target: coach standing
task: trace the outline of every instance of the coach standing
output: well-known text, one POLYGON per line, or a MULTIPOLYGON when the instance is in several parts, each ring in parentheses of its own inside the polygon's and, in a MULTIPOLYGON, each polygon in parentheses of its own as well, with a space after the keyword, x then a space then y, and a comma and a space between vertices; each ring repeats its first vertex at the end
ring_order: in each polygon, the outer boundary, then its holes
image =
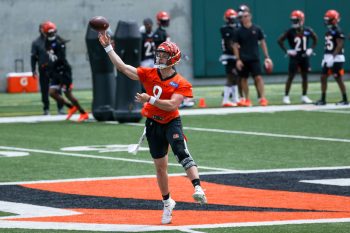
POLYGON ((244 95, 245 99, 240 102, 239 105, 244 106, 252 106, 251 99, 250 101, 249 94, 248 78, 250 74, 251 74, 255 81, 257 89, 258 95, 260 97, 259 102, 261 106, 267 106, 269 101, 265 98, 264 87, 264 82, 261 75, 261 66, 259 50, 259 43, 264 53, 266 62, 272 62, 269 57, 268 52, 267 46, 265 41, 265 37, 260 27, 252 23, 252 16, 250 11, 248 7, 244 5, 240 7, 238 11, 238 15, 241 19, 242 26, 237 29, 234 40, 234 53, 237 59, 236 66, 238 70, 241 81, 242 90, 244 95))

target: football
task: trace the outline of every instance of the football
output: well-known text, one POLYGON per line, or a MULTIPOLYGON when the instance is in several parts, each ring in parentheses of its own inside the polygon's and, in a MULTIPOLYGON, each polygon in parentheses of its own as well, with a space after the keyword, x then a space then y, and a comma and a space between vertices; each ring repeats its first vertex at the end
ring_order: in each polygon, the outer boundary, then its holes
POLYGON ((105 17, 101 16, 96 16, 92 18, 91 18, 89 22, 90 27, 94 30, 98 32, 102 32, 107 30, 109 27, 109 23, 107 19, 105 17))
POLYGON ((273 64, 272 60, 268 58, 269 59, 265 59, 264 66, 265 70, 267 74, 271 74, 273 70, 273 64))

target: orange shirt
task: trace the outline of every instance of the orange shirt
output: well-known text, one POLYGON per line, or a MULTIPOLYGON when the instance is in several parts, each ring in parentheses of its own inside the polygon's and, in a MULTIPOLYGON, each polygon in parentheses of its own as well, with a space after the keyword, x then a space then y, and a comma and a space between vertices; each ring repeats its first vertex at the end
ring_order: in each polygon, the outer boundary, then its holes
MULTIPOLYGON (((165 79, 161 79, 161 75, 158 69, 156 68, 139 67, 137 70, 138 76, 146 91, 146 93, 159 99, 171 99, 172 94, 180 94, 186 97, 193 97, 192 90, 192 84, 180 75, 176 73, 173 75, 165 79)), ((170 122, 173 118, 179 117, 179 113, 178 109, 170 112, 161 109, 149 103, 146 103, 142 110, 142 115, 163 124, 170 122)))

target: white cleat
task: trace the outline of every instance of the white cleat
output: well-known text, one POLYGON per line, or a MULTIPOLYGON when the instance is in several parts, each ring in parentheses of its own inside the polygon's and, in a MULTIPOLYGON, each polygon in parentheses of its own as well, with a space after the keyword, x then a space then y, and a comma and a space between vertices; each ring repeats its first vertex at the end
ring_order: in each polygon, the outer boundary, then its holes
POLYGON ((289 96, 284 96, 283 99, 283 103, 286 104, 291 104, 291 102, 289 96))
POLYGON ((305 95, 301 97, 301 102, 305 104, 310 104, 314 102, 305 95))
POLYGON ((172 212, 175 207, 176 203, 173 199, 169 198, 169 199, 165 201, 163 200, 164 205, 162 218, 161 223, 164 224, 170 224, 172 219, 172 212))
POLYGON ((196 187, 195 185, 195 191, 193 195, 192 196, 195 201, 202 205, 202 204, 206 204, 207 203, 207 199, 203 190, 201 186, 197 185, 196 187))

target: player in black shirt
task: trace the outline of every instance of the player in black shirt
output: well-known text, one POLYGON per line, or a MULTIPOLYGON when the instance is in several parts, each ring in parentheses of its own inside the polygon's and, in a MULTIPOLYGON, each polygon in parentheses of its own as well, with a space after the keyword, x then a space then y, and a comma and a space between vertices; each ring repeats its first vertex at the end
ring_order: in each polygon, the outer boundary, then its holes
POLYGON ((279 45, 289 58, 288 78, 286 82, 285 90, 285 94, 283 98, 283 104, 290 104, 291 102, 289 96, 290 89, 294 78, 299 69, 301 74, 302 80, 302 90, 301 103, 313 103, 307 96, 308 82, 307 76, 310 69, 309 58, 313 53, 313 49, 316 47, 317 41, 317 37, 313 30, 310 27, 304 26, 305 18, 304 13, 299 10, 293 10, 290 16, 292 23, 291 27, 279 37, 278 42, 279 45), (287 39, 289 46, 288 50, 284 45, 284 41, 287 39), (310 48, 309 46, 309 42, 311 38, 313 42, 310 48))
POLYGON ((154 65, 154 60, 155 46, 152 27, 153 27, 153 22, 150 18, 146 18, 143 22, 143 26, 141 30, 142 42, 141 65, 141 66, 146 67, 153 67, 154 65))
POLYGON ((269 58, 267 46, 265 41, 265 37, 260 27, 253 24, 251 20, 252 18, 249 8, 246 6, 241 6, 238 14, 241 19, 242 26, 236 30, 234 41, 234 54, 237 59, 236 66, 238 70, 241 81, 242 90, 245 98, 245 100, 240 101, 239 105, 246 106, 252 106, 251 99, 250 101, 249 94, 248 78, 250 74, 251 74, 255 80, 258 94, 260 97, 259 102, 261 106, 267 106, 268 102, 265 97, 264 88, 264 84, 263 80, 261 76, 261 67, 259 49, 259 43, 265 55, 265 62, 272 64, 271 58, 269 58))
POLYGON ((158 25, 158 27, 154 33, 153 36, 154 41, 156 49, 161 43, 162 43, 166 41, 170 41, 170 37, 166 31, 165 28, 167 28, 169 26, 170 22, 170 17, 168 13, 164 11, 159 11, 156 16, 158 25))
POLYGON ((49 93, 52 98, 69 108, 67 118, 68 121, 75 112, 79 110, 80 114, 78 121, 79 122, 87 120, 89 117, 88 113, 82 108, 78 101, 73 95, 72 91, 73 87, 72 78, 72 72, 71 67, 66 58, 66 47, 65 45, 67 41, 64 40, 56 34, 57 32, 56 25, 48 20, 43 26, 43 31, 46 35, 45 48, 49 57, 49 61, 47 71, 50 78, 50 84, 49 93), (58 90, 62 90, 69 101, 65 100, 62 96, 58 94, 58 90))
MULTIPOLYGON (((38 64, 39 78, 40 89, 41 93, 41 97, 43 105, 43 109, 44 115, 50 115, 49 108, 50 104, 49 99, 49 78, 46 71, 49 60, 48 54, 46 53, 45 44, 45 39, 46 41, 45 35, 43 32, 43 26, 44 22, 39 25, 39 31, 40 35, 37 39, 32 42, 31 51, 31 65, 33 76, 37 76, 36 68, 36 64, 38 64)), ((64 114, 63 105, 57 101, 58 114, 64 114)))
POLYGON ((225 66, 226 77, 227 77, 225 86, 224 87, 224 91, 222 105, 224 107, 232 107, 236 106, 239 101, 238 96, 238 88, 237 84, 239 83, 238 75, 236 67, 236 59, 234 55, 233 46, 234 35, 235 31, 239 24, 237 20, 237 13, 232 9, 226 9, 224 16, 225 23, 220 29, 221 36, 222 54, 220 58, 221 63, 225 66), (232 101, 229 100, 230 96, 232 96, 232 101))
POLYGON ((325 34, 325 42, 324 57, 322 61, 321 90, 321 99, 316 102, 316 105, 326 105, 326 97, 327 83, 327 79, 332 73, 340 89, 342 96, 342 100, 336 104, 343 105, 347 105, 349 104, 346 92, 346 88, 343 79, 344 72, 343 65, 345 61, 344 50, 344 43, 345 37, 338 24, 340 20, 340 15, 337 11, 333 10, 328 10, 325 14, 324 18, 325 24, 327 27, 327 31, 325 34))

